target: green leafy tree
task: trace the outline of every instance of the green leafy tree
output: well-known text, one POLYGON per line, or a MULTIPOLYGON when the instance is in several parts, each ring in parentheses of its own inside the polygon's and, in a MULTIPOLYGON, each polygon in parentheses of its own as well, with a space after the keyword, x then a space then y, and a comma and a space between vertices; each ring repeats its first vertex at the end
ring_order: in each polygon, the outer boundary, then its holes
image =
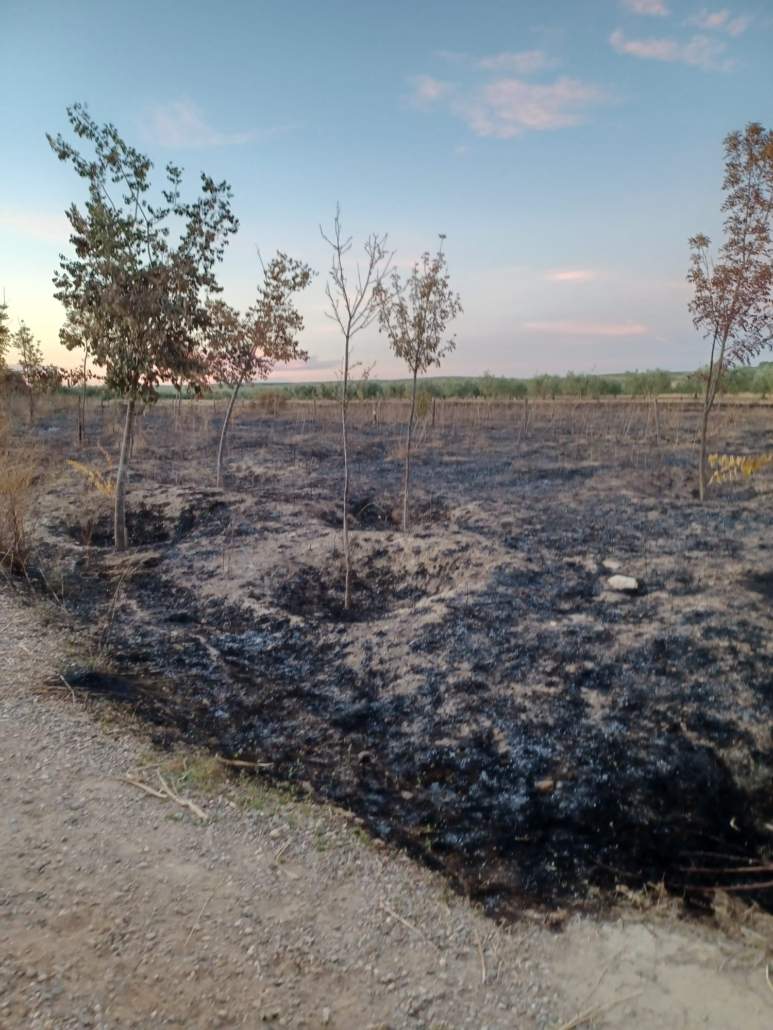
POLYGON ((426 251, 414 266, 405 283, 395 269, 388 282, 379 284, 376 291, 379 314, 379 328, 387 337, 393 353, 407 365, 411 374, 411 404, 406 432, 406 447, 403 481, 402 529, 405 533, 408 528, 408 509, 412 436, 416 414, 417 378, 420 373, 424 374, 432 367, 441 365, 443 357, 455 348, 455 338, 446 336, 448 326, 462 311, 461 299, 451 288, 441 234, 441 243, 434 257, 426 251))
MULTIPOLYGON (((60 256, 60 266, 54 277, 55 295, 80 329, 88 318, 88 334, 93 362, 102 369, 106 388, 127 402, 115 490, 115 547, 120 550, 127 547, 125 508, 129 460, 136 404, 155 400, 159 384, 165 381, 201 383, 204 373, 200 341, 209 316, 205 298, 219 291, 214 270, 238 224, 231 210, 231 187, 202 173, 199 194, 192 202, 182 199, 182 169, 168 163, 160 192, 151 193, 152 161, 125 142, 112 124, 97 125, 83 105, 75 104, 66 110, 74 136, 83 143, 83 152, 59 135, 46 137, 58 158, 70 164, 87 186, 87 199, 81 208, 74 204, 66 212, 71 225, 72 254, 60 256)), ((78 337, 64 330, 61 339, 66 348, 74 346, 78 337)))
POLYGON ((691 262, 687 278, 694 290, 689 306, 695 327, 710 341, 710 356, 704 384, 699 465, 699 497, 703 500, 708 479, 707 444, 709 417, 727 370, 736 365, 749 363, 773 342, 773 239, 771 232, 773 217, 773 132, 756 123, 749 123, 743 132, 737 131, 725 137, 724 214, 724 238, 715 258, 711 252, 711 242, 705 234, 699 234, 690 238, 691 262))
POLYGON ((238 394, 243 382, 267 378, 277 363, 308 359, 308 354, 300 348, 298 336, 303 328, 303 318, 295 306, 295 295, 310 284, 313 273, 308 265, 279 252, 263 269, 263 277, 258 287, 256 302, 242 315, 219 298, 210 304, 209 353, 208 367, 213 380, 231 387, 231 394, 221 430, 216 463, 216 478, 218 487, 222 485, 222 468, 227 433, 238 394))

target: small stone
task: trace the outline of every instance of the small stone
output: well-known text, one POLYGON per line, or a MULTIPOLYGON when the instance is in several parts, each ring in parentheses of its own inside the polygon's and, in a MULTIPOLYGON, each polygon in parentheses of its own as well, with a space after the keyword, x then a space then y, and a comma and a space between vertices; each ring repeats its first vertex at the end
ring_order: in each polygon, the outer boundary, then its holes
POLYGON ((639 582, 635 578, 623 575, 613 575, 607 579, 607 584, 610 589, 617 592, 628 593, 636 593, 639 589, 639 582))
POLYGON ((554 779, 550 778, 545 778, 534 782, 534 787, 537 792, 541 794, 545 794, 552 793, 556 786, 554 779))
POLYGON ((621 567, 621 562, 615 559, 604 559, 601 564, 608 571, 614 573, 619 571, 621 567))
POLYGON ((323 1026, 329 1025, 331 1017, 331 1012, 330 1008, 326 1007, 321 1010, 321 1022, 323 1026))

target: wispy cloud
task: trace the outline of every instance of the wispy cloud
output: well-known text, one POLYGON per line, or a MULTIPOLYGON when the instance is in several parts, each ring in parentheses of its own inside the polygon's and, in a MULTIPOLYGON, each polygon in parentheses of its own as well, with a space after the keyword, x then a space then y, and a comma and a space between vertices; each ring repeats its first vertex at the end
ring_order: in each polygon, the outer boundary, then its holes
POLYGON ((671 37, 636 39, 630 39, 618 28, 610 35, 610 43, 615 51, 621 54, 639 58, 674 63, 680 63, 708 70, 728 70, 733 67, 733 61, 723 56, 726 49, 725 44, 703 35, 697 35, 683 43, 671 37))
POLYGON ((571 268, 569 269, 555 269, 547 271, 544 275, 544 279, 551 282, 566 283, 583 283, 592 281, 599 277, 597 273, 594 269, 580 268, 571 268))
POLYGON ((428 75, 419 75, 412 79, 413 92, 412 97, 413 102, 419 106, 424 107, 430 106, 448 95, 452 88, 450 84, 428 75))
POLYGON ((715 11, 711 11, 707 9, 703 9, 695 15, 688 19, 688 23, 693 25, 704 31, 718 31, 723 32, 733 37, 737 37, 743 34, 748 28, 752 21, 751 17, 744 15, 734 16, 729 9, 725 8, 715 11))
MULTIPOLYGON (((144 126, 145 134, 160 146, 172 148, 205 148, 241 145, 255 140, 258 136, 257 131, 225 132, 216 129, 208 123, 200 109, 189 100, 179 100, 157 106, 148 112, 144 126)), ((268 130, 272 133, 278 130, 268 130)))
POLYGON ((509 139, 528 131, 545 131, 570 127, 583 123, 588 107, 604 99, 604 94, 596 87, 576 79, 562 77, 551 83, 530 83, 514 78, 503 78, 484 85, 470 99, 461 99, 455 106, 456 113, 463 118, 476 134, 501 139, 509 139))
POLYGON ((621 0, 621 6, 636 14, 648 16, 667 16, 671 13, 668 7, 662 0, 621 0))
POLYGON ((528 77, 544 73, 559 63, 542 49, 505 51, 477 57, 461 51, 436 51, 433 56, 457 67, 453 81, 442 80, 426 74, 416 76, 410 80, 412 87, 411 101, 415 107, 442 109, 461 119, 478 136, 509 140, 527 131, 547 131, 574 126, 584 122, 589 107, 606 99, 604 92, 596 86, 565 75, 548 81, 528 81, 528 77))
POLYGON ((64 213, 51 213, 13 208, 0 208, 0 225, 17 235, 46 242, 53 242, 64 244, 69 237, 70 229, 69 223, 64 213))
POLYGON ((524 323, 524 328, 532 332, 569 336, 624 337, 645 335, 648 331, 648 327, 640 323, 610 323, 564 320, 562 321, 533 321, 524 323))
POLYGON ((530 75, 553 68, 558 62, 539 49, 514 52, 506 51, 480 58, 475 62, 480 69, 487 71, 512 73, 521 76, 530 75))
POLYGON ((550 56, 540 49, 532 49, 520 51, 504 51, 481 56, 462 51, 438 50, 432 55, 445 63, 468 69, 500 73, 509 73, 526 76, 531 75, 554 68, 559 64, 558 60, 550 56))

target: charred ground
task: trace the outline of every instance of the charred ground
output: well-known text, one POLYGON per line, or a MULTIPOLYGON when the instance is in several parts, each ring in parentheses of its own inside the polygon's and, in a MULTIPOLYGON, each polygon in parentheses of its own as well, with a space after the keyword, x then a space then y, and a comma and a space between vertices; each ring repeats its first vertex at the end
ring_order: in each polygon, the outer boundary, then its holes
MULTIPOLYGON (((588 888, 659 881, 700 901, 705 887, 741 885, 749 896, 771 907, 770 872, 753 873, 746 866, 770 864, 773 816, 773 644, 771 640, 771 476, 715 490, 703 507, 693 497, 695 413, 676 407, 661 415, 656 435, 648 408, 544 406, 526 429, 517 409, 486 424, 448 424, 425 430, 416 459, 413 532, 399 533, 400 431, 396 425, 362 425, 354 435, 354 612, 343 611, 337 514, 341 463, 335 424, 307 421, 308 410, 267 415, 244 409, 234 427, 225 491, 211 488, 216 417, 202 403, 176 423, 167 405, 148 412, 139 433, 129 497, 129 553, 119 556, 109 550, 109 513, 71 469, 53 478, 42 502, 37 538, 48 583, 59 584, 68 609, 88 630, 96 662, 75 661, 66 676, 73 686, 129 703, 153 724, 156 738, 167 745, 183 737, 232 756, 272 763, 271 773, 353 810, 376 835, 408 848, 496 912, 516 911, 525 896, 554 902, 587 897, 588 888), (637 595, 609 591, 606 579, 616 569, 641 581, 637 595)), ((773 451, 773 410, 725 412, 715 442, 718 450, 773 451)), ((70 430, 63 412, 40 429, 57 455, 68 454, 70 430)), ((110 413, 91 422, 90 461, 114 440, 110 413)))

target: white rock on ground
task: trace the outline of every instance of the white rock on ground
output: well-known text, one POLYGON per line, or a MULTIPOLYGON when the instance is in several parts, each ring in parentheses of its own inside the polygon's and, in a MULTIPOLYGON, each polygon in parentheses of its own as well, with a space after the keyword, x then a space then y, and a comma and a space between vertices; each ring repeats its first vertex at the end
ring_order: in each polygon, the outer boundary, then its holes
POLYGON ((638 580, 632 577, 624 575, 617 574, 608 578, 607 584, 610 589, 617 592, 628 593, 633 593, 637 592, 639 588, 639 584, 638 580))

